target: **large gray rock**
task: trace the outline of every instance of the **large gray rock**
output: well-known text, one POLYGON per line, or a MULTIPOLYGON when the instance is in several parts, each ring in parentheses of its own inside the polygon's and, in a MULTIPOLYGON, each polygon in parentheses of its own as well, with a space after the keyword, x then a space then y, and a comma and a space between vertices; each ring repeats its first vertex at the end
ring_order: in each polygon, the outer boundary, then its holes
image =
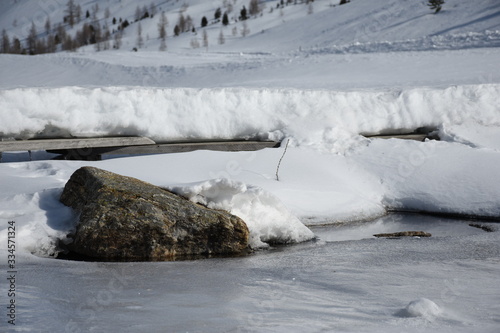
POLYGON ((62 203, 75 209, 79 214, 79 220, 74 237, 74 241, 68 245, 70 251, 96 258, 111 260, 169 260, 185 256, 221 254, 238 254, 247 251, 249 232, 247 226, 241 219, 225 211, 210 209, 187 200, 166 190, 134 178, 119 175, 93 167, 82 167, 75 172, 67 183, 60 199, 62 203))

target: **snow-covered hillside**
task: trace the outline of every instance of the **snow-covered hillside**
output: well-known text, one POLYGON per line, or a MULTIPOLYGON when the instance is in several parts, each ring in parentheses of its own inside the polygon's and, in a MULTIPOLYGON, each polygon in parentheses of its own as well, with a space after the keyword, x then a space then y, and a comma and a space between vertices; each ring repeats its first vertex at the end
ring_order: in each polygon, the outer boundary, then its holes
MULTIPOLYGON (((262 13, 243 21, 238 19, 242 7, 250 8, 250 0, 102 0, 73 0, 81 7, 83 19, 65 30, 72 38, 94 19, 84 17, 99 5, 96 18, 103 30, 107 24, 114 40, 120 20, 131 23, 124 31, 119 49, 96 50, 95 44, 68 51, 36 55, 0 54, 0 139, 24 139, 47 136, 145 135, 159 141, 250 139, 281 140, 289 146, 255 152, 195 152, 147 156, 132 156, 93 162, 48 160, 55 155, 42 152, 7 152, 0 157, 0 268, 7 272, 9 226, 15 225, 19 291, 16 297, 19 328, 24 331, 107 332, 167 331, 222 332, 423 332, 498 332, 500 233, 472 228, 464 221, 390 215, 373 222, 362 223, 398 210, 474 217, 490 221, 500 218, 500 0, 447 0, 439 14, 433 14, 424 0, 353 0, 341 6, 338 0, 293 1, 281 7, 278 1, 261 1, 262 13), (164 186, 210 206, 228 210, 248 221, 253 245, 265 247, 274 237, 299 242, 318 236, 314 242, 257 252, 250 257, 174 263, 91 263, 58 261, 50 258, 60 250, 57 243, 75 228, 75 215, 58 201, 62 188, 76 168, 90 165, 164 186), (421 142, 367 138, 360 134, 412 131, 420 127, 434 128, 442 140, 421 142), (403 231, 399 229, 432 231, 431 239, 375 240, 373 233, 403 231), (173 36, 180 13, 191 17, 196 29, 173 36), (157 30, 163 10, 169 22, 164 51, 157 30), (230 2, 233 6, 227 27, 213 19, 217 7, 227 11, 230 2), (134 23, 136 10, 154 4, 156 15, 134 23), (207 16, 208 26, 201 28, 201 17, 207 16), (138 45, 139 22, 144 45, 138 45)), ((65 17, 68 0, 0 0, 0 30, 24 43, 34 23, 40 39, 48 37, 43 28, 49 17, 53 29, 65 17)), ((0 292, 6 296, 8 288, 3 277, 0 292)), ((0 327, 11 328, 3 318, 0 327)))
MULTIPOLYGON (((132 24, 124 30, 124 50, 131 50, 137 42, 137 25, 141 23, 144 40, 144 50, 158 50, 159 44, 158 25, 162 11, 168 19, 167 34, 168 51, 188 50, 192 48, 190 41, 195 37, 201 40, 203 31, 207 30, 209 50, 215 51, 274 53, 364 43, 419 41, 432 36, 451 39, 455 36, 461 36, 461 40, 450 41, 457 48, 467 47, 468 39, 482 39, 480 46, 498 45, 498 37, 490 38, 488 32, 500 29, 499 14, 499 4, 494 0, 462 1, 448 1, 439 15, 434 15, 424 1, 403 0, 375 1, 355 0, 341 7, 334 0, 317 0, 308 4, 304 1, 293 1, 288 5, 277 7, 281 1, 260 1, 261 12, 244 21, 239 19, 240 11, 244 6, 249 8, 249 0, 213 0, 209 1, 199 0, 180 1, 170 0, 149 0, 143 1, 121 0, 92 1, 86 0, 73 0, 81 9, 81 19, 72 28, 62 20, 67 14, 67 1, 53 1, 7 0, 0 3, 0 29, 5 29, 8 34, 23 41, 27 38, 33 22, 36 26, 39 37, 46 37, 45 28, 46 18, 50 19, 52 30, 60 23, 64 24, 69 35, 73 35, 86 23, 98 22, 102 26, 108 25, 111 31, 117 31, 119 20, 127 20, 132 24), (195 32, 182 33, 176 38, 173 31, 181 13, 192 18, 195 32), (155 6, 156 16, 135 22, 137 7, 142 10, 144 6, 152 13, 151 7, 155 6), (229 24, 225 26, 213 16, 219 7, 222 13, 228 12, 229 24), (99 8, 94 19, 85 15, 87 11, 92 14, 97 3, 99 8), (224 34, 226 42, 222 45, 217 44, 220 31, 224 34), (241 29, 244 22, 249 30, 246 37, 242 37, 241 29), (208 19, 207 27, 201 28, 202 16, 208 19), (236 26, 237 34, 232 31, 236 26), (113 18, 118 21, 114 25, 113 18)), ((203 47, 197 52, 206 52, 203 47)))
MULTIPOLYGON (((109 0, 99 1, 98 24, 106 24, 116 32, 118 24, 112 25, 113 18, 129 19, 132 24, 125 29, 121 49, 96 52, 93 44, 79 49, 74 53, 62 53, 40 56, 28 60, 23 57, 2 55, 1 88, 25 86, 110 85, 205 87, 221 86, 284 87, 346 89, 387 86, 484 83, 498 82, 498 71, 495 66, 498 55, 496 47, 500 45, 500 4, 493 0, 467 1, 450 1, 439 14, 434 15, 423 1, 403 0, 377 1, 355 0, 345 5, 332 7, 332 0, 318 0, 310 4, 314 9, 310 15, 306 4, 289 5, 276 9, 277 0, 262 3, 262 15, 236 22, 241 8, 248 5, 247 0, 237 0, 230 15, 230 24, 224 27, 220 22, 212 23, 216 8, 224 8, 223 1, 145 1, 109 0), (187 32, 174 37, 173 30, 184 4, 189 4, 183 15, 192 17, 196 32, 187 32), (169 24, 167 28, 166 52, 159 51, 158 25, 161 11, 165 11, 169 24), (156 3, 158 12, 155 16, 133 23, 136 8, 156 3), (137 28, 140 21, 144 46, 136 53, 131 50, 137 46, 137 28), (196 40, 203 46, 203 30, 207 33, 208 47, 191 48, 192 41, 196 40), (412 53, 419 51, 432 51, 436 50, 454 50, 447 53, 412 53), (204 29, 200 27, 202 16, 209 18, 209 24, 204 29), (241 34, 243 24, 247 25, 249 32, 244 38, 241 34), (225 37, 225 43, 221 45, 218 41, 221 31, 225 37), (369 59, 359 54, 376 53, 369 59), (105 20, 105 8, 109 8, 110 16, 105 20)), ((66 1, 42 2, 19 0, 0 3, 0 26, 13 38, 26 39, 34 22, 40 37, 44 37, 44 25, 48 14, 53 28, 65 15, 66 1)), ((67 27, 68 34, 73 36, 85 24, 92 24, 92 18, 84 19, 72 28, 67 27)), ((83 14, 98 2, 78 0, 83 14)))

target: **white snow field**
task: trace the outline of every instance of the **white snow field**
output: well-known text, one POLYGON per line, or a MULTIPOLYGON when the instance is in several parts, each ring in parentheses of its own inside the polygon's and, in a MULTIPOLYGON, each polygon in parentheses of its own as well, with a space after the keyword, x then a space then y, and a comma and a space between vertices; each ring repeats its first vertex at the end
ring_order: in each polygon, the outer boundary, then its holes
MULTIPOLYGON (((49 137, 139 135, 161 142, 248 139, 283 141, 281 148, 247 152, 196 151, 187 153, 109 158, 99 161, 50 160, 56 155, 40 152, 3 152, 0 171, 0 332, 499 332, 500 323, 500 135, 500 0, 447 0, 439 14, 433 14, 424 0, 354 0, 340 7, 337 0, 320 0, 277 8, 278 1, 261 1, 262 15, 236 22, 243 4, 249 9, 249 1, 195 0, 180 1, 74 0, 86 12, 99 3, 98 20, 114 29, 112 17, 127 19, 132 23, 124 32, 122 48, 97 52, 92 44, 71 52, 26 56, 0 53, 0 139, 49 137), (75 170, 87 164, 163 186, 210 206, 225 209, 245 219, 251 232, 251 245, 258 250, 249 256, 172 262, 116 263, 57 260, 58 244, 75 228, 76 216, 58 200, 64 185, 75 170), (441 140, 424 142, 370 138, 361 135, 412 131, 422 127, 435 129, 441 140), (144 45, 135 52, 138 24, 132 20, 137 6, 156 4, 159 12, 152 18, 140 20, 144 45), (432 234, 429 238, 376 239, 373 234, 421 229, 432 234), (192 16, 196 31, 173 37, 173 30, 183 5, 184 15, 192 16), (230 2, 234 6, 227 28, 213 20, 215 10, 230 2), (159 51, 158 24, 161 10, 168 17, 166 51, 159 51), (208 35, 208 47, 191 48, 194 39, 203 45, 203 29, 208 35), (207 28, 199 27, 203 15, 210 19, 207 28), (468 225, 488 226, 493 233, 468 225), (217 43, 221 30, 226 43, 217 43), (288 245, 268 246, 278 240, 288 245), (111 17, 103 17, 107 7, 111 17)), ((64 18, 67 1, 0 0, 0 30, 25 41, 33 21, 41 38, 47 16, 54 26, 64 18)), ((73 36, 88 19, 67 30, 73 36)))

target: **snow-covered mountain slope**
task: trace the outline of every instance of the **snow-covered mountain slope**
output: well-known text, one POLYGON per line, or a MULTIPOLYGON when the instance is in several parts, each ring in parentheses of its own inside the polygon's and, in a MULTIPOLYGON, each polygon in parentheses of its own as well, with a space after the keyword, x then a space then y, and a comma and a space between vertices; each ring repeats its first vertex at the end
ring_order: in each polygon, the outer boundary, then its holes
MULTIPOLYGON (((209 1, 201 0, 176 1, 172 0, 149 0, 143 1, 121 0, 94 1, 84 0, 74 0, 75 5, 80 5, 82 12, 82 21, 69 28, 68 33, 73 34, 85 23, 92 23, 92 17, 85 18, 86 11, 93 12, 93 8, 97 3, 99 7, 96 17, 101 26, 107 24, 111 30, 117 30, 118 24, 112 25, 113 18, 127 20, 132 23, 125 31, 126 49, 131 49, 135 42, 138 23, 134 23, 136 8, 145 6, 149 9, 154 3, 157 13, 152 19, 140 20, 145 41, 145 50, 156 49, 159 44, 157 25, 160 19, 159 13, 165 11, 169 23, 167 27, 168 49, 174 51, 190 49, 190 41, 194 36, 201 37, 201 31, 206 30, 209 36, 209 48, 219 51, 252 52, 286 52, 300 48, 319 47, 356 43, 393 42, 419 39, 428 36, 440 36, 472 33, 483 33, 500 29, 500 3, 494 0, 465 1, 461 0, 448 1, 438 15, 434 15, 424 1, 404 0, 355 0, 343 6, 335 6, 338 1, 328 0, 317 0, 309 5, 302 1, 295 5, 291 4, 278 9, 278 1, 261 1, 261 13, 246 20, 249 31, 247 37, 241 37, 241 29, 243 21, 237 21, 243 6, 249 7, 249 0, 228 1, 216 0, 209 1), (173 37, 173 30, 182 9, 184 17, 191 16, 196 33, 184 33, 177 37, 173 37), (231 2, 233 8, 229 15, 229 25, 225 27, 214 19, 214 13, 218 7, 223 13, 229 9, 223 5, 231 2), (226 37, 226 44, 216 45, 220 30, 226 37), (203 15, 207 18, 209 23, 205 29, 200 27, 203 15), (236 27, 238 32, 235 37, 231 30, 236 27), (109 8, 109 16, 105 15, 109 8)), ((46 20, 49 17, 53 28, 64 19, 67 7, 67 1, 50 1, 10 0, 0 3, 0 28, 22 40, 26 38, 33 22, 42 37, 46 20)))
MULTIPOLYGON (((249 5, 247 0, 237 0, 230 15, 230 24, 226 27, 212 19, 217 8, 224 10, 223 1, 145 1, 110 0, 98 2, 97 20, 116 31, 118 24, 112 25, 113 18, 130 20, 132 24, 124 30, 123 43, 121 49, 96 52, 93 45, 79 48, 76 53, 61 53, 30 58, 0 54, 1 70, 0 88, 25 86, 116 85, 187 87, 239 86, 258 86, 342 89, 370 88, 384 86, 408 86, 492 83, 500 81, 497 63, 500 40, 500 3, 494 0, 466 1, 450 1, 439 14, 435 15, 428 8, 425 1, 397 0, 384 1, 356 0, 340 7, 330 0, 317 0, 310 5, 300 4, 276 8, 277 1, 262 2, 262 14, 236 23, 241 8, 249 5), (137 44, 138 23, 133 22, 136 8, 156 3, 157 15, 140 21, 144 45, 138 52, 130 52, 137 44), (192 18, 196 31, 183 33, 176 37, 172 33, 183 4, 189 4, 182 14, 192 18), (169 24, 167 28, 167 51, 159 52, 158 25, 161 11, 165 11, 169 24), (210 19, 207 28, 200 27, 203 15, 210 19), (431 51, 448 50, 445 54, 436 52, 413 54, 418 51, 431 51), (208 48, 203 46, 203 32, 207 32, 208 48), (243 23, 247 26, 248 36, 242 37, 243 23), (224 44, 217 43, 221 32, 226 40, 224 44), (375 53, 370 59, 358 54, 375 53), (192 48, 194 40, 203 47, 192 48), (111 15, 105 19, 106 8, 111 15), (488 48, 476 53, 478 48, 488 48)), ((0 25, 11 37, 26 38, 33 22, 42 38, 46 17, 50 18, 53 27, 64 18, 67 1, 18 1, 3 1, 0 5, 0 25)), ((92 11, 95 1, 77 0, 83 12, 92 11)), ((74 36, 84 23, 92 23, 91 17, 80 22, 67 32, 74 36)))

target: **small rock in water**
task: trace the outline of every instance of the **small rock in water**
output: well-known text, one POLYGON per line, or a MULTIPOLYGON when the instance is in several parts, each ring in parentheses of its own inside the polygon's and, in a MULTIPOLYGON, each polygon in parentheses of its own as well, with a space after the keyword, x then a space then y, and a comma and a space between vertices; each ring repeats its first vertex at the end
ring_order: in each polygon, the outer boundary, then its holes
POLYGON ((402 231, 404 232, 386 233, 374 234, 373 236, 380 238, 382 237, 389 238, 410 237, 431 237, 431 234, 423 231, 402 231))
POLYGON ((469 226, 481 229, 487 232, 493 232, 497 230, 492 226, 486 224, 474 223, 470 223, 469 226))

